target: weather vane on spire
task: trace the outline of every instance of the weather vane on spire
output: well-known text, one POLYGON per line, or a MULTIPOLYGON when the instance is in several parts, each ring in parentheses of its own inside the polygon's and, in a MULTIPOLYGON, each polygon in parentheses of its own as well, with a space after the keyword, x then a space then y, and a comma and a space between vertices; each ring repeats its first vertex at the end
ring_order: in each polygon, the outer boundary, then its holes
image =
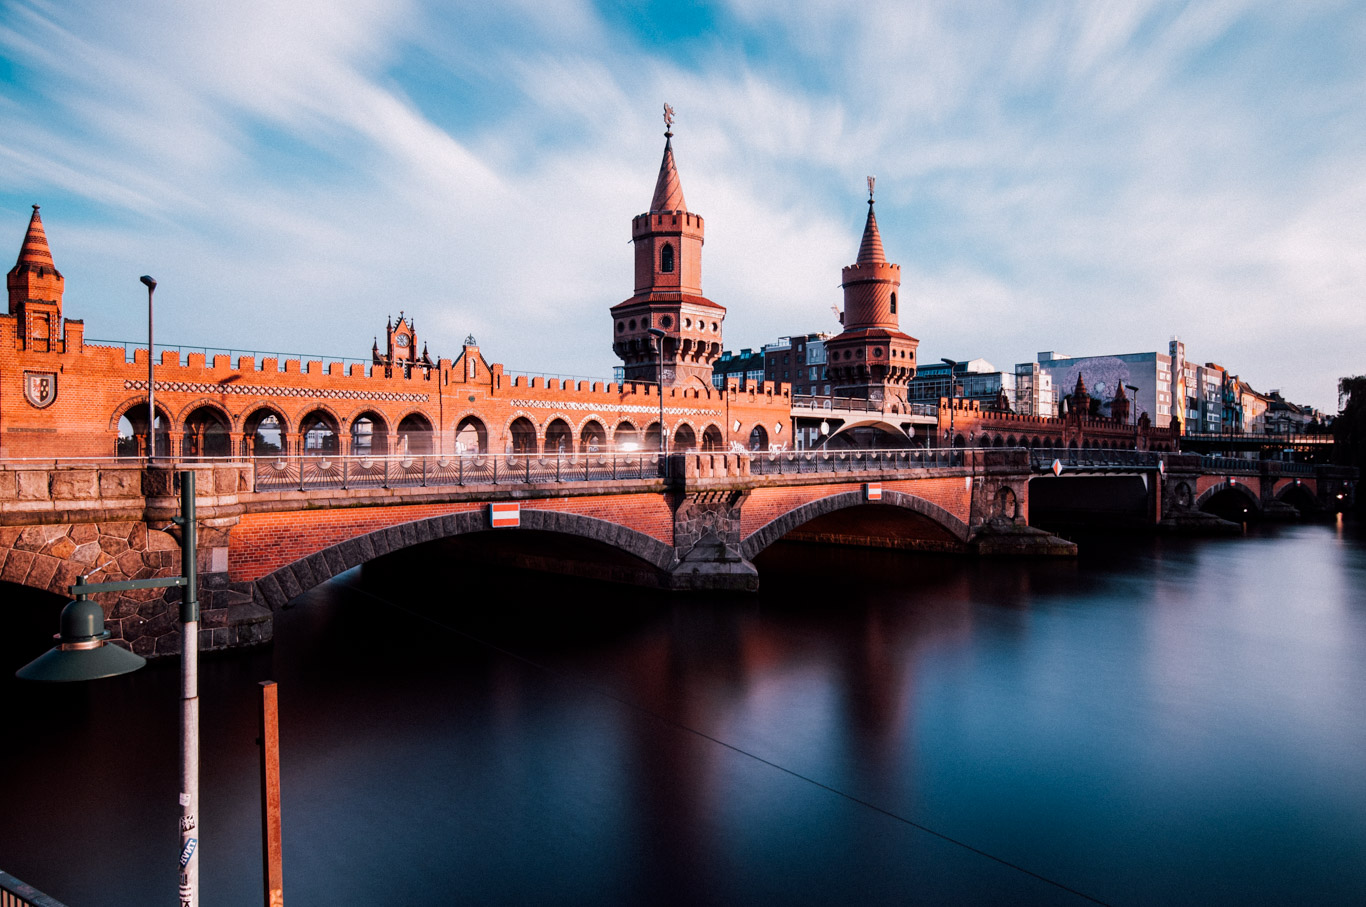
POLYGON ((666 125, 666 135, 671 136, 671 129, 674 119, 674 109, 668 104, 666 102, 663 106, 664 110, 664 114, 663 114, 666 125))
POLYGON ((871 175, 867 177, 867 182, 869 193, 869 203, 873 204, 874 190, 876 177, 871 175))

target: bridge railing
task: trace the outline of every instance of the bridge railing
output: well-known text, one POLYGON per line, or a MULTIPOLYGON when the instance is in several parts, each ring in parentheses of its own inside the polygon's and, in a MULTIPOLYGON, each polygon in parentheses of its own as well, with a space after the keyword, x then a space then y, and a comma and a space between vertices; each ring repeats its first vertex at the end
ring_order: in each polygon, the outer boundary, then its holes
POLYGON ((0 907, 65 907, 62 903, 30 886, 6 872, 0 871, 0 907))
MULTIPOLYGON (((862 412, 881 413, 885 411, 883 403, 862 398, 815 395, 794 395, 791 399, 791 409, 795 411, 811 411, 817 414, 827 412, 862 412)), ((938 404, 913 403, 900 405, 905 407, 899 415, 937 416, 938 404)))
POLYGON ((960 467, 964 465, 965 450, 960 448, 942 448, 880 450, 816 450, 750 453, 750 475, 795 475, 809 473, 846 473, 891 471, 904 469, 960 467))
POLYGON ((1156 469, 1162 456, 1159 452, 1100 448, 1031 448, 1030 453, 1032 469, 1047 471, 1056 460, 1066 467, 1098 467, 1156 469))
POLYGON ((542 484, 653 479, 663 475, 659 453, 630 453, 544 455, 530 454, 354 456, 298 456, 253 458, 254 487, 257 492, 326 490, 381 489, 444 486, 542 484))
MULTIPOLYGON (((1262 461, 1234 457, 1210 456, 1201 456, 1201 465, 1206 471, 1226 473, 1260 473, 1262 461)), ((1292 464, 1284 463, 1283 466, 1292 464)))

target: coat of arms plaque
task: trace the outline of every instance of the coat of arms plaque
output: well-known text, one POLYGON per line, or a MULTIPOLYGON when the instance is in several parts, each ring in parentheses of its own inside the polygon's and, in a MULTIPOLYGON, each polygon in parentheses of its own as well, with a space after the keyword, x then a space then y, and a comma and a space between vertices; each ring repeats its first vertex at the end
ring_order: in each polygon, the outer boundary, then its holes
POLYGON ((52 404, 57 399, 57 374, 49 372, 39 372, 25 371, 23 385, 25 397, 30 404, 37 408, 44 408, 52 404))

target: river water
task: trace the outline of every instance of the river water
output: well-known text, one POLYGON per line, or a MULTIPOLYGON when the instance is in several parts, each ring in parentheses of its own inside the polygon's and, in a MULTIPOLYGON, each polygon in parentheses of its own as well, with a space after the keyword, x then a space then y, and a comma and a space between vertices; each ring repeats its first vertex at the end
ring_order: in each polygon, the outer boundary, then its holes
MULTIPOLYGON (((992 561, 777 546, 760 561, 764 590, 756 597, 675 596, 531 575, 488 575, 454 548, 423 548, 335 579, 278 614, 274 647, 203 661, 202 902, 209 906, 261 903, 256 721, 260 679, 280 682, 285 889, 290 906, 530 903, 605 904, 907 903, 1062 904, 1359 903, 1366 886, 1366 539, 1351 523, 1267 527, 1240 539, 1086 538, 1078 561, 992 561)), ((73 906, 173 904, 177 847, 177 667, 160 663, 124 678, 53 688, 18 683, 7 675, 49 643, 56 611, 15 596, 3 647, 6 738, 0 753, 0 867, 73 906)))

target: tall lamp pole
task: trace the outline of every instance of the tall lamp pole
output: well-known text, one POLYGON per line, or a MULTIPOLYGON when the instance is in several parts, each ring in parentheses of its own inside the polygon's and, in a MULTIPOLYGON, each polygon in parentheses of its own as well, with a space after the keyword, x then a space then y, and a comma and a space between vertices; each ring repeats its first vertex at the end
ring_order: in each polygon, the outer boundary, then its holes
POLYGON ((155 437, 155 417, 153 367, 154 351, 153 304, 153 294, 157 284, 156 280, 146 274, 139 279, 147 287, 148 297, 148 335, 149 339, 148 358, 148 390, 149 394, 148 411, 148 452, 149 460, 154 459, 156 454, 155 437))
POLYGON ((114 676, 137 670, 145 664, 143 657, 106 642, 110 634, 104 627, 104 612, 98 603, 89 599, 92 594, 157 588, 184 587, 180 608, 182 651, 180 832, 178 901, 182 907, 197 907, 199 866, 198 842, 199 760, 199 724, 197 689, 198 631, 199 613, 197 594, 195 499, 195 473, 180 471, 181 515, 172 519, 181 529, 182 575, 168 578, 99 583, 89 583, 84 575, 69 590, 76 598, 61 611, 59 645, 15 672, 20 679, 51 682, 82 681, 114 676))
POLYGON ((663 354, 663 341, 667 335, 664 330, 652 327, 648 329, 648 333, 655 338, 658 362, 659 419, 660 429, 660 449, 661 463, 666 453, 663 392, 664 387, 663 382, 664 371, 663 354))
POLYGON ((956 397, 957 384, 955 372, 958 362, 948 358, 941 358, 941 361, 948 365, 950 369, 949 375, 950 385, 950 398, 951 402, 950 413, 949 446, 954 448, 956 397))

